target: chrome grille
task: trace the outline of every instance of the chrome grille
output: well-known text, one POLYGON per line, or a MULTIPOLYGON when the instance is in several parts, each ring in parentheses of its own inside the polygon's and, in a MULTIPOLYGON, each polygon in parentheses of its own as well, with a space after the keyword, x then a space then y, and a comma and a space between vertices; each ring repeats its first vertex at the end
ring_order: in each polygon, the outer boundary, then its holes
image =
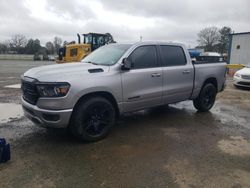
POLYGON ((39 95, 37 91, 36 86, 34 82, 27 81, 23 79, 22 82, 21 88, 23 93, 23 99, 29 103, 33 104, 34 105, 35 105, 39 97, 39 95))

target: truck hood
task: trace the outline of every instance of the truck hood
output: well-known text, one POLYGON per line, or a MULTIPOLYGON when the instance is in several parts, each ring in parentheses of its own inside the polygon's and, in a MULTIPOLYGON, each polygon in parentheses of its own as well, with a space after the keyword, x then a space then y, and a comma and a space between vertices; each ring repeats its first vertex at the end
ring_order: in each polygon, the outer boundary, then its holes
POLYGON ((49 82, 56 82, 69 80, 70 78, 73 79, 77 77, 89 75, 87 74, 102 74, 109 71, 109 66, 94 65, 89 63, 65 63, 67 64, 62 64, 50 65, 33 68, 29 70, 24 73, 24 76, 34 78, 38 80, 38 81, 49 82))

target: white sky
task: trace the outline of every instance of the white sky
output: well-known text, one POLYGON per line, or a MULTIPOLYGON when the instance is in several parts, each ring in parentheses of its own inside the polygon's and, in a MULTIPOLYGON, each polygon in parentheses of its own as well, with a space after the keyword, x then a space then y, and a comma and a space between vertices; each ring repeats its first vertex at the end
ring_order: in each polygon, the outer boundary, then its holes
POLYGON ((196 46, 197 34, 202 28, 212 26, 222 27, 223 26, 229 26, 236 32, 241 32, 250 31, 250 0, 128 0, 124 1, 110 0, 14 0, 2 0, 0 3, 0 42, 10 39, 15 34, 22 34, 29 38, 38 38, 43 45, 48 41, 52 41, 54 36, 58 36, 67 41, 77 40, 76 33, 86 33, 90 32, 111 33, 116 41, 121 42, 125 42, 138 41, 142 35, 143 40, 158 40, 182 42, 191 47, 196 46))

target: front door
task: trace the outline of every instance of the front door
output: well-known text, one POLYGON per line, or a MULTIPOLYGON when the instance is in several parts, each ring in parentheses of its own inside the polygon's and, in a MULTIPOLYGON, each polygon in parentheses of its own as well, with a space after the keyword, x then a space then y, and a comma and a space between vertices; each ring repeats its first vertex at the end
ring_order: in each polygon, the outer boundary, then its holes
POLYGON ((157 57, 156 46, 152 45, 147 45, 145 46, 141 46, 137 48, 132 52, 128 58, 129 61, 131 61, 132 68, 130 70, 122 72, 123 99, 123 107, 125 112, 132 111, 149 107, 157 105, 162 103, 162 68, 159 66, 157 57))

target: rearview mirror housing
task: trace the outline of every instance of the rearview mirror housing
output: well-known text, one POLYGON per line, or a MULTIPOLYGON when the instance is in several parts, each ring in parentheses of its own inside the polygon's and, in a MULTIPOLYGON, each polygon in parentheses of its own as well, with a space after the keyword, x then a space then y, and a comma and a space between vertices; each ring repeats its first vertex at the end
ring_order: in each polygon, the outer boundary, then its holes
POLYGON ((130 70, 131 68, 131 61, 130 61, 126 58, 124 58, 122 62, 122 64, 121 69, 124 70, 130 70))

